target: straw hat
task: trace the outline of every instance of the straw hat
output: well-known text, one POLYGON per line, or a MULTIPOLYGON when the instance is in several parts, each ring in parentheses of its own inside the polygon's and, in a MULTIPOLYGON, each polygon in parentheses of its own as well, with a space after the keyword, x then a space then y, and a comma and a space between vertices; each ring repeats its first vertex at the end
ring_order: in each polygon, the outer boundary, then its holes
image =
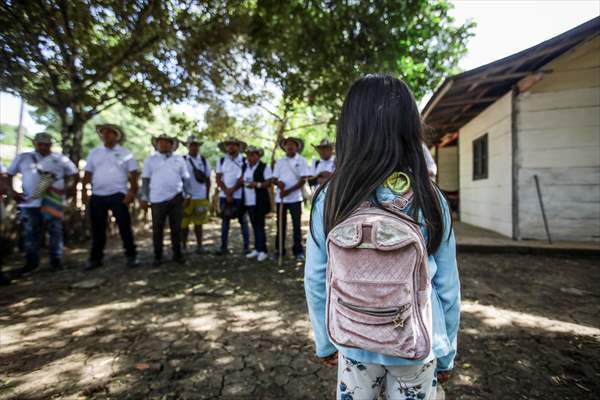
POLYGON ((241 154, 242 153, 244 153, 247 147, 246 143, 242 141, 237 139, 237 138, 230 137, 226 139, 225 140, 218 143, 218 147, 224 154, 226 151, 226 145, 229 144, 234 143, 239 145, 241 154))
POLYGON ((257 153, 261 158, 264 154, 264 150, 261 148, 256 147, 251 145, 246 149, 246 153, 257 153))
POLYGON ((117 135, 117 142, 120 142, 119 143, 123 141, 125 136, 123 131, 121 127, 119 125, 113 124, 96 124, 95 129, 100 138, 101 139, 102 139, 101 130, 104 129, 109 129, 116 133, 117 135))
POLYGON ((335 147, 335 142, 331 142, 329 139, 325 138, 323 139, 322 139, 318 145, 311 145, 316 149, 327 147, 335 147))
POLYGON ((188 146, 193 143, 197 143, 200 147, 203 143, 198 137, 194 135, 190 135, 185 142, 186 146, 188 146))
POLYGON ((46 132, 39 132, 31 139, 34 143, 53 144, 53 140, 51 135, 46 132))
POLYGON ((170 140, 173 144, 173 148, 172 146, 171 152, 175 152, 179 145, 179 141, 176 137, 172 136, 170 136, 165 133, 163 133, 156 137, 152 137, 151 142, 154 148, 157 149, 158 147, 158 141, 159 139, 163 139, 170 140))
POLYGON ((280 140, 279 145, 285 152, 285 144, 289 141, 294 141, 298 146, 298 153, 302 152, 304 148, 304 142, 302 139, 295 137, 288 137, 280 140))

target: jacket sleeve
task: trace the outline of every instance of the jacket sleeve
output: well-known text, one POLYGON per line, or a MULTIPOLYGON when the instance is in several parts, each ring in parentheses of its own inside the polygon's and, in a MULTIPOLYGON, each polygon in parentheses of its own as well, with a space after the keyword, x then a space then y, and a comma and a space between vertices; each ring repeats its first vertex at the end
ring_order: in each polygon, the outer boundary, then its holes
POLYGON ((432 280, 441 303, 444 313, 446 330, 451 347, 451 351, 446 355, 437 360, 437 371, 446 371, 452 369, 457 349, 457 338, 460 321, 460 284, 456 256, 456 244, 452 226, 452 221, 449 209, 446 202, 442 197, 441 202, 444 218, 444 235, 443 240, 438 250, 434 255, 437 267, 437 271, 432 280))
POLYGON ((315 338, 316 354, 320 357, 325 357, 330 355, 337 351, 329 339, 326 327, 326 278, 327 262, 326 243, 323 225, 323 194, 316 201, 313 211, 311 222, 315 236, 309 233, 307 243, 307 257, 305 265, 304 284, 309 314, 315 338))

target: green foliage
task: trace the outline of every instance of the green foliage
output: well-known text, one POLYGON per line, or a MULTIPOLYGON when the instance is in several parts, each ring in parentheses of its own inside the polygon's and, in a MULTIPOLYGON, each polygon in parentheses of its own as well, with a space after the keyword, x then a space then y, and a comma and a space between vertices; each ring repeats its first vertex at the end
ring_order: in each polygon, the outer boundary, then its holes
POLYGON ((436 87, 444 76, 455 67, 458 60, 466 51, 466 41, 471 36, 472 23, 456 27, 448 13, 450 6, 446 0, 420 0, 402 1, 394 0, 362 1, 332 0, 326 2, 311 0, 280 1, 276 0, 258 0, 250 24, 250 46, 255 58, 252 72, 271 81, 281 89, 284 103, 305 102, 309 105, 322 105, 335 112, 351 83, 365 74, 376 72, 392 73, 407 82, 418 98, 436 87))
POLYGON ((178 101, 191 95, 199 97, 220 87, 225 67, 220 61, 227 60, 228 45, 235 36, 239 22, 229 3, 237 2, 215 1, 208 2, 148 0, 126 1, 117 0, 23 1, 1 0, 0 5, 0 89, 21 96, 30 104, 38 107, 44 112, 51 109, 58 118, 64 151, 76 162, 81 155, 82 128, 87 121, 116 104, 123 104, 137 116, 151 116, 154 105, 178 101))

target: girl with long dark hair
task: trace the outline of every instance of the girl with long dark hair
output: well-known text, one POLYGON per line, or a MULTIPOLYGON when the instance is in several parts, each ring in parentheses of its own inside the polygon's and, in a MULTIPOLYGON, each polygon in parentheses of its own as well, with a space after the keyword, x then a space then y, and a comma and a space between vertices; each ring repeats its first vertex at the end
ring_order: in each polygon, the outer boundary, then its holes
POLYGON ((450 212, 445 200, 429 176, 422 146, 422 123, 413 95, 405 83, 389 75, 367 75, 353 84, 344 102, 337 126, 336 141, 336 170, 316 192, 312 210, 305 271, 305 287, 309 312, 315 336, 316 352, 326 365, 339 365, 337 391, 339 399, 374 399, 385 386, 387 399, 434 399, 438 381, 445 381, 449 376, 455 355, 460 311, 460 289, 450 212), (381 207, 384 202, 392 201, 409 189, 412 194, 410 201, 403 211, 418 222, 425 243, 428 260, 428 275, 431 279, 431 349, 428 356, 418 360, 401 358, 357 348, 334 344, 327 332, 326 320, 327 278, 327 235, 339 224, 348 218, 365 202, 369 202, 375 207, 381 207))

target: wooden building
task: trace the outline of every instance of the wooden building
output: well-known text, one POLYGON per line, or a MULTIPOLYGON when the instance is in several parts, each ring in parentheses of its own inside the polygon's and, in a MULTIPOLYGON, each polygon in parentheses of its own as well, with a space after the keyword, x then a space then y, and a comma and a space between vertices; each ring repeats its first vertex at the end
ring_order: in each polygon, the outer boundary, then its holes
POLYGON ((430 132, 429 142, 435 147, 434 155, 438 163, 438 182, 442 189, 457 197, 460 221, 497 232, 515 239, 547 239, 546 227, 554 240, 600 241, 600 16, 569 31, 516 54, 446 79, 421 112, 430 132))

